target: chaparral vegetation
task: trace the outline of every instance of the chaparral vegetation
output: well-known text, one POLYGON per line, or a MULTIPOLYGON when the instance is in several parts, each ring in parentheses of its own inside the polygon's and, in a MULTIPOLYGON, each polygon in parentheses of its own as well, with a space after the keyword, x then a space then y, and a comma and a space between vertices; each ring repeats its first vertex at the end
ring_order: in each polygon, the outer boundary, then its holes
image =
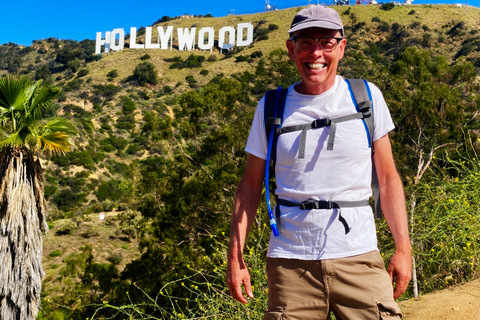
MULTIPOLYGON (((11 218, 24 226, 19 239, 36 250, 33 256, 36 274, 26 276, 33 281, 23 286, 13 287, 5 281, 4 262, 0 267, 0 312, 6 311, 4 302, 16 295, 30 295, 39 309, 37 319, 259 319, 266 305, 267 288, 264 265, 269 233, 265 204, 261 205, 246 248, 246 259, 251 271, 255 298, 246 306, 235 303, 229 296, 225 283, 226 250, 233 197, 245 164, 244 148, 257 103, 266 90, 287 86, 300 79, 286 52, 285 43, 291 18, 301 7, 250 15, 215 18, 210 16, 161 18, 153 25, 213 27, 251 22, 254 27, 254 42, 249 46, 227 50, 195 51, 128 49, 128 35, 124 50, 101 55, 95 54, 95 40, 76 41, 53 38, 35 41, 27 48, 11 43, 0 45, 0 84, 20 78, 41 98, 51 91, 49 107, 30 114, 31 100, 25 98, 11 109, 0 94, 0 175, 0 236, 2 243, 12 231, 4 222, 11 218), (54 141, 71 139, 72 145, 69 153, 38 152, 49 143, 36 138, 56 134, 45 127, 61 117, 73 125, 54 141), (15 177, 29 183, 17 197, 8 189, 15 177), (11 168, 27 170, 6 176, 11 168), (42 267, 44 275, 40 293, 42 267)), ((479 8, 466 6, 434 5, 369 6, 334 6, 343 20, 348 41, 346 53, 338 72, 346 78, 364 78, 376 84, 383 92, 396 126, 391 138, 394 155, 405 186, 415 269, 414 279, 403 298, 409 298, 476 278, 480 273, 480 153, 480 41, 479 8)), ((392 255, 394 243, 385 222, 377 220, 379 246, 386 260, 392 255)), ((144 41, 145 28, 138 28, 137 41, 144 41)), ((1 242, 2 260, 8 257, 1 242)))

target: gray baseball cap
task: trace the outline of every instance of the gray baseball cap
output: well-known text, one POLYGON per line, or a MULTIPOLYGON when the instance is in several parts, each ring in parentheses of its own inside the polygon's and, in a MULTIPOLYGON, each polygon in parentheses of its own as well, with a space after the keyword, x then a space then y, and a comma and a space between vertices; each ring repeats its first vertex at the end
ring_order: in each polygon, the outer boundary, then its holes
POLYGON ((312 5, 298 12, 295 16, 292 22, 290 30, 288 30, 288 33, 292 33, 299 30, 315 27, 336 30, 340 30, 343 37, 344 33, 343 24, 341 19, 337 12, 334 9, 325 7, 320 5, 312 5))

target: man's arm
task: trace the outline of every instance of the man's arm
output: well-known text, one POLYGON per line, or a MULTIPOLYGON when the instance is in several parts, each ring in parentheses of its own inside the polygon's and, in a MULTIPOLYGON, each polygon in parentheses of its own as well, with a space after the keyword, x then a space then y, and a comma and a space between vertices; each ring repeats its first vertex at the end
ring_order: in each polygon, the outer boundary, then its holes
POLYGON ((394 290, 394 299, 399 298, 407 288, 411 278, 411 271, 412 267, 411 260, 411 244, 409 238, 408 226, 403 188, 400 178, 395 167, 389 138, 388 134, 374 142, 374 147, 375 153, 373 157, 379 182, 382 211, 388 224, 394 238, 396 247, 395 253, 391 259, 387 270, 392 280, 392 284, 396 279, 396 286, 394 290))
POLYGON ((228 262, 227 269, 227 284, 233 298, 243 303, 248 303, 244 295, 242 289, 243 284, 247 296, 251 298, 253 297, 250 280, 250 276, 243 259, 243 250, 248 233, 256 215, 262 192, 264 173, 265 175, 265 165, 266 161, 250 154, 249 153, 247 160, 245 171, 238 186, 235 198, 231 224, 229 249, 227 257, 228 262))

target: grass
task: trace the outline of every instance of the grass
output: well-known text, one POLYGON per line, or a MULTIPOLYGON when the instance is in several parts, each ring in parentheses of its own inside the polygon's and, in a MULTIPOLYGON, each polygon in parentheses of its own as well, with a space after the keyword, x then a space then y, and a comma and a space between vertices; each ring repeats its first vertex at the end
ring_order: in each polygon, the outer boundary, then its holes
POLYGON ((42 295, 47 296, 53 301, 57 295, 62 295, 69 290, 68 286, 72 286, 72 282, 79 282, 78 278, 70 279, 59 277, 59 270, 65 267, 65 263, 64 259, 70 255, 81 251, 81 248, 90 243, 93 247, 94 255, 97 263, 108 263, 108 258, 115 254, 121 254, 122 260, 118 266, 118 270, 123 270, 126 264, 139 257, 138 246, 136 239, 131 239, 130 241, 122 240, 116 233, 117 228, 115 224, 108 221, 112 221, 116 214, 115 212, 105 212, 106 220, 99 220, 99 214, 91 214, 85 215, 80 219, 76 219, 81 222, 76 230, 70 235, 55 235, 56 229, 64 223, 72 220, 68 219, 63 219, 55 221, 55 227, 48 232, 44 239, 43 258, 43 267, 46 274, 43 282, 42 295), (93 229, 99 234, 90 238, 85 238, 81 235, 93 229))

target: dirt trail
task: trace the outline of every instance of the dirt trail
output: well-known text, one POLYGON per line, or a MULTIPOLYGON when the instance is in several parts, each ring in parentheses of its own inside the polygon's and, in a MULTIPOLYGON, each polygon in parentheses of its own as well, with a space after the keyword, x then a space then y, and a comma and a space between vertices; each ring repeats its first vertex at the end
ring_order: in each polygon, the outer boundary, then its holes
POLYGON ((399 302, 399 304, 404 314, 404 320, 480 320, 480 278, 468 283, 460 285, 440 291, 425 295, 417 299, 399 302))

